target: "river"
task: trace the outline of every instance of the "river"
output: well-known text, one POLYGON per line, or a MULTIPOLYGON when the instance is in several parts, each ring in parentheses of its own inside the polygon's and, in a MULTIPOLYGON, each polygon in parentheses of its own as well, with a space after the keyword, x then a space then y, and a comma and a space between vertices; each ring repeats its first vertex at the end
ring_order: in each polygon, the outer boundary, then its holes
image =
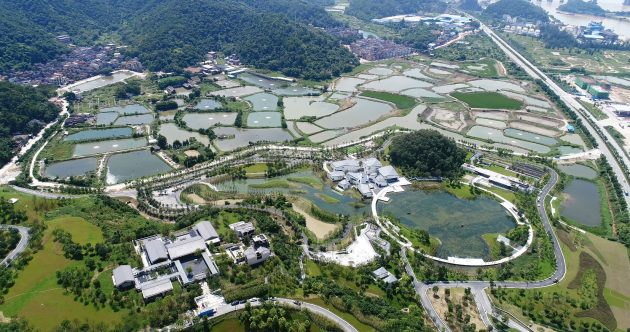
MULTIPOLYGON (((585 26, 592 21, 601 21, 606 28, 611 29, 621 37, 619 38, 627 40, 630 39, 630 20, 627 20, 586 15, 563 13, 558 12, 557 9, 561 4, 559 0, 548 1, 546 0, 532 2, 536 4, 544 9, 551 15, 565 24, 575 26, 585 26)), ((623 5, 623 0, 599 0, 598 3, 603 9, 610 11, 630 11, 630 6, 623 5)))

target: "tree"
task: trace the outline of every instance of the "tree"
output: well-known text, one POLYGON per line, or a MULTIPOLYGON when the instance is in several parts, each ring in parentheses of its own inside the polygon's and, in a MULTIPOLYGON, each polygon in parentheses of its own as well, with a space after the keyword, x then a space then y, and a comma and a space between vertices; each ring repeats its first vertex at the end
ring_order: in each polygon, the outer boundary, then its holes
POLYGON ((167 138, 164 136, 160 134, 157 138, 157 145, 162 149, 166 149, 168 145, 167 138))
POLYGON ((456 178, 460 176, 462 172, 461 167, 465 160, 466 154, 464 150, 457 147, 455 141, 442 135, 438 132, 434 130, 421 130, 410 133, 399 135, 394 138, 390 148, 390 158, 392 165, 400 168, 404 174, 413 177, 429 177, 427 176, 439 177, 456 178))

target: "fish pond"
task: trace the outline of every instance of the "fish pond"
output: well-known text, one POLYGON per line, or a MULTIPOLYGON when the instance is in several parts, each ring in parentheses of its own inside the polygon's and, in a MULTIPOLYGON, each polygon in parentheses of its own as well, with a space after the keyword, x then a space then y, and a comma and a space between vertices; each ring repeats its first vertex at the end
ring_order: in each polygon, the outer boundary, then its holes
POLYGON ((45 176, 51 178, 60 178, 62 179, 74 176, 83 176, 90 172, 96 171, 97 163, 97 159, 90 157, 91 158, 86 158, 63 161, 50 164, 45 166, 44 173, 45 176))
POLYGON ((247 127, 281 127, 281 112, 253 112, 248 115, 247 120, 247 127))
POLYGON ((285 98, 284 101, 285 108, 284 113, 286 118, 292 120, 299 119, 302 117, 321 117, 332 114, 339 109, 338 105, 321 101, 321 98, 315 97, 293 97, 289 98, 285 98))
POLYGON ((214 140, 214 143, 221 151, 231 151, 238 148, 249 146, 251 141, 253 143, 266 141, 269 142, 282 142, 292 140, 293 138, 290 133, 283 129, 279 128, 262 128, 242 129, 231 127, 218 127, 213 130, 218 137, 226 136, 226 138, 214 140))
POLYGON ((562 172, 567 174, 573 176, 581 178, 592 179, 590 180, 597 178, 597 172, 593 169, 587 166, 578 164, 574 164, 570 165, 558 165, 558 167, 562 172))
POLYGON ((211 144, 208 137, 197 132, 193 132, 180 128, 174 123, 165 123, 160 125, 159 131, 160 135, 166 137, 168 143, 172 145, 175 140, 182 142, 186 140, 193 138, 197 141, 205 145, 211 144))
POLYGON ((213 110, 221 107, 222 105, 221 103, 215 100, 211 99, 202 99, 195 105, 195 109, 200 110, 213 110))
POLYGON ((218 125, 233 125, 237 117, 237 113, 219 112, 210 112, 206 113, 188 113, 184 115, 182 119, 186 124, 189 127, 194 130, 202 129, 206 129, 218 125))
POLYGON ((98 125, 110 125, 117 119, 119 114, 116 112, 101 112, 97 114, 96 123, 98 125))
POLYGON ((392 193, 388 195, 391 199, 388 203, 379 203, 377 207, 379 215, 394 215, 405 227, 427 230, 430 235, 439 239, 441 243, 436 252, 436 256, 442 258, 454 257, 467 258, 480 258, 489 259, 490 251, 482 235, 497 233, 504 234, 515 227, 516 223, 506 210, 493 198, 481 196, 471 200, 460 199, 444 191, 438 190, 425 191, 421 190, 410 190, 400 193, 392 193))
POLYGON ((147 145, 147 141, 146 138, 130 138, 126 139, 122 139, 102 141, 87 143, 77 144, 74 148, 73 157, 87 156, 92 155, 125 150, 143 147, 147 145))
POLYGON ((267 93, 260 93, 258 94, 252 95, 243 99, 250 102, 253 107, 253 111, 275 111, 278 106, 278 98, 274 95, 267 93))
POLYGON ((331 129, 333 128, 354 127, 369 123, 377 119, 391 111, 392 107, 388 104, 360 98, 357 98, 355 105, 348 109, 334 114, 316 121, 315 124, 322 127, 331 129))
POLYGON ((474 125, 467 133, 468 136, 480 138, 490 140, 495 142, 504 143, 520 147, 540 153, 547 153, 551 151, 551 149, 544 145, 526 141, 511 138, 504 135, 502 130, 497 129, 478 125, 474 125))
POLYGON ((600 194, 596 184, 585 180, 575 179, 568 184, 565 188, 562 195, 563 197, 560 209, 561 216, 582 225, 594 227, 600 226, 602 222, 600 202, 600 194))
POLYGON ((132 129, 128 127, 122 127, 120 128, 98 129, 80 131, 69 135, 64 138, 65 141, 80 141, 97 140, 115 138, 128 137, 132 137, 132 129))
POLYGON ((171 167, 164 161, 147 150, 144 150, 112 155, 109 159, 107 163, 107 184, 114 184, 143 177, 162 173, 170 171, 171 167))
POLYGON ((151 123, 154 119, 154 115, 152 114, 142 114, 143 115, 120 116, 114 123, 114 125, 142 125, 151 123))
POLYGON ((100 112, 105 113, 111 112, 115 112, 121 115, 138 114, 143 114, 150 113, 150 112, 147 108, 142 105, 138 104, 130 104, 132 105, 118 106, 106 108, 101 109, 100 112))

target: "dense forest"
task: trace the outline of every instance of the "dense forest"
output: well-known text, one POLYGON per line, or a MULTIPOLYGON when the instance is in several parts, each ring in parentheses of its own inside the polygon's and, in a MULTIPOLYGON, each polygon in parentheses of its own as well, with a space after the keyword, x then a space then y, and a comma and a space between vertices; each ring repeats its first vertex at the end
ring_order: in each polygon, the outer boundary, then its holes
POLYGON ((404 28, 400 31, 400 37, 396 39, 398 42, 421 51, 427 50, 430 44, 435 42, 436 38, 434 31, 440 31, 439 27, 434 26, 430 25, 420 24, 415 26, 404 28))
POLYGON ((141 16, 131 24, 125 35, 126 39, 130 41, 132 54, 137 55, 149 70, 176 70, 202 60, 205 53, 211 50, 220 50, 226 53, 237 53, 244 63, 257 67, 281 72, 285 75, 317 80, 326 79, 351 70, 359 63, 348 50, 341 47, 338 41, 322 32, 294 23, 282 15, 258 13, 251 9, 228 1, 224 2, 197 0, 187 0, 176 2, 170 1, 141 16))
POLYGON ((129 55, 138 55, 149 70, 177 70, 202 60, 205 53, 214 50, 238 54, 246 64, 283 73, 287 75, 319 80, 351 70, 358 63, 353 55, 341 46, 338 40, 311 26, 326 27, 340 25, 322 7, 330 4, 330 0, 320 0, 313 3, 305 0, 294 1, 286 0, 180 0, 113 0, 109 1, 91 0, 71 0, 50 2, 44 0, 12 1, 0 0, 0 43, 0 74, 15 69, 24 69, 35 63, 41 63, 51 60, 67 49, 55 41, 54 35, 69 34, 76 44, 91 45, 104 35, 114 36, 129 45, 129 55))
POLYGON ((57 107, 48 101, 53 92, 44 88, 35 88, 24 86, 15 85, 7 82, 0 82, 0 164, 4 164, 12 158, 15 145, 11 136, 16 133, 31 134, 38 132, 42 128, 43 124, 51 121, 56 118, 59 111, 57 107))
POLYGON ((496 19, 501 19, 504 15, 508 15, 512 17, 516 17, 530 21, 537 21, 548 22, 549 18, 545 10, 525 0, 501 0, 488 6, 483 12, 484 16, 496 19))
POLYGON ((377 1, 371 0, 351 0, 349 6, 346 10, 346 14, 354 16, 358 18, 368 20, 376 18, 405 14, 412 14, 420 12, 440 13, 444 12, 446 8, 446 4, 439 0, 381 0, 377 1))
POLYGON ((8 253, 16 247, 20 239, 20 235, 17 229, 10 228, 12 229, 0 229, 0 260, 7 256, 8 253))
POLYGON ((0 10, 0 73, 5 73, 12 70, 19 70, 28 69, 31 64, 47 62, 66 52, 66 48, 62 45, 54 40, 53 36, 43 29, 21 16, 0 10))
POLYGON ((442 135, 437 130, 420 130, 411 133, 400 135, 395 137, 390 147, 390 159, 392 164, 402 169, 403 173, 408 176, 417 177, 429 177, 429 176, 453 178, 461 174, 461 165, 465 162, 466 152, 458 147, 455 141, 442 135))
POLYGON ((608 12, 599 6, 596 1, 571 0, 568 0, 567 2, 559 6, 558 9, 562 11, 571 13, 592 15, 599 16, 607 16, 608 12))
POLYGON ((541 26, 541 40, 543 41, 546 48, 570 48, 578 45, 575 37, 569 33, 565 31, 560 30, 556 25, 550 24, 546 24, 541 26))
POLYGON ((482 11, 482 7, 479 5, 478 0, 462 0, 459 5, 460 9, 467 11, 482 11))

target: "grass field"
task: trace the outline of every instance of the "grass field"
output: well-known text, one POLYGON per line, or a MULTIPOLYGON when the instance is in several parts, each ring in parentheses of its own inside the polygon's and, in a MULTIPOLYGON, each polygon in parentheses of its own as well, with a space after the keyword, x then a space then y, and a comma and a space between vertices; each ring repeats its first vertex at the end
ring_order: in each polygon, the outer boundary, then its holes
MULTIPOLYGON (((557 294, 561 294, 560 300, 556 301, 555 310, 565 310, 574 321, 591 322, 597 320, 603 323, 611 324, 609 314, 605 314, 606 310, 595 310, 599 305, 587 310, 582 310, 579 304, 587 292, 584 279, 579 280, 578 276, 584 276, 585 272, 598 270, 596 265, 600 265, 606 275, 602 278, 597 276, 597 288, 601 287, 598 283, 605 281, 603 285, 603 297, 609 305, 616 320, 617 331, 621 331, 630 325, 630 285, 627 281, 627 271, 630 271, 630 264, 626 248, 621 244, 607 240, 589 233, 582 235, 575 232, 569 233, 557 230, 560 239, 567 266, 567 272, 564 278, 556 285, 536 290, 528 290, 524 291, 510 290, 515 297, 516 301, 503 301, 501 305, 517 316, 523 318, 526 322, 530 320, 524 317, 519 306, 526 305, 527 298, 536 294, 541 294, 543 298, 535 300, 534 311, 542 314, 545 301, 551 301, 557 294), (595 259, 598 264, 584 264, 584 259, 579 258, 584 253, 595 259), (578 304, 577 308, 572 306, 563 300, 563 298, 575 299, 578 304)), ((598 297, 596 289, 591 289, 591 297, 598 297)), ((589 287, 595 287, 592 283, 589 287)))
POLYGON ((469 64, 468 65, 464 64, 465 70, 477 76, 482 77, 486 77, 490 78, 499 76, 497 69, 497 61, 493 59, 489 59, 485 58, 487 59, 480 60, 476 62, 469 64))
POLYGON ((286 180, 282 179, 273 179, 275 180, 270 180, 262 183, 256 184, 250 184, 249 186, 250 188, 261 189, 284 188, 288 188, 290 187, 290 183, 286 180))
POLYGON ((402 110, 406 109, 410 109, 417 104, 414 98, 407 96, 385 92, 365 91, 361 93, 361 97, 362 96, 381 100, 395 104, 397 108, 402 110))
POLYGON ((257 163, 259 164, 256 164, 245 167, 245 170, 248 175, 251 174, 257 174, 262 173, 264 174, 268 169, 267 164, 261 163, 257 163))
POLYGON ((535 38, 501 33, 501 35, 509 40, 515 41, 526 49, 527 53, 530 54, 534 61, 547 68, 566 70, 572 67, 581 67, 590 72, 599 73, 626 73, 630 72, 630 67, 627 60, 630 56, 630 52, 626 51, 620 51, 608 50, 597 52, 590 52, 586 50, 572 49, 556 49, 552 50, 545 48, 543 42, 535 38))
POLYGON ((608 119, 608 115, 607 115, 602 111, 600 109, 589 103, 579 100, 579 103, 591 113, 597 120, 601 120, 608 119))
MULTIPOLYGON (((61 217, 48 222, 48 227, 43 236, 43 249, 36 253, 24 270, 20 272, 15 284, 5 296, 5 303, 0 306, 0 310, 6 316, 20 316, 28 319, 29 323, 38 330, 48 331, 65 319, 82 321, 103 322, 110 324, 119 322, 125 313, 123 311, 115 312, 108 308, 98 310, 91 306, 87 306, 74 300, 72 295, 64 294, 64 290, 57 285, 55 272, 80 263, 65 258, 59 244, 53 241, 52 231, 57 228, 63 228, 72 234, 74 240, 80 243, 95 243, 103 239, 100 230, 83 219, 71 217, 61 217)), ((105 272, 98 276, 104 286, 111 285, 110 273, 105 272)))
POLYGON ((88 243, 95 244, 103 241, 103 237, 100 229, 96 226, 79 217, 73 217, 69 216, 67 217, 60 217, 47 222, 47 224, 52 230, 57 229, 62 229, 70 233, 72 236, 73 241, 83 245, 88 243))
POLYGON ((322 188, 322 182, 318 179, 314 177, 310 177, 306 176, 308 177, 293 177, 287 178, 288 181, 308 185, 314 188, 322 188))
POLYGON ((499 109, 517 110, 523 108, 523 103, 518 100, 510 98, 498 92, 471 92, 467 93, 459 92, 452 92, 451 96, 467 104, 472 108, 499 109))
POLYGON ((321 193, 316 193, 315 196, 316 196, 323 200, 327 203, 331 204, 335 204, 340 202, 338 199, 328 195, 321 193))

